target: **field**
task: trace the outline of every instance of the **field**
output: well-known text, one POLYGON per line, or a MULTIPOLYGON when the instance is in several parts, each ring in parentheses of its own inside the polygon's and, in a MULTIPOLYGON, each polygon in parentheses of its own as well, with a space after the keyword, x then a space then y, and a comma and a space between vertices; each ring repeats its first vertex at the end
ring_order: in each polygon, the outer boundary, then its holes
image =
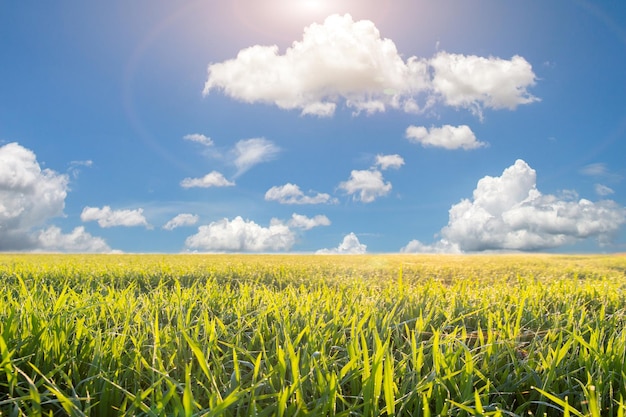
POLYGON ((351 256, 251 255, 0 255, 0 416, 70 415, 75 416, 147 415, 152 416, 461 416, 474 415, 623 416, 626 408, 626 256, 557 256, 553 255, 445 256, 373 255, 351 256))

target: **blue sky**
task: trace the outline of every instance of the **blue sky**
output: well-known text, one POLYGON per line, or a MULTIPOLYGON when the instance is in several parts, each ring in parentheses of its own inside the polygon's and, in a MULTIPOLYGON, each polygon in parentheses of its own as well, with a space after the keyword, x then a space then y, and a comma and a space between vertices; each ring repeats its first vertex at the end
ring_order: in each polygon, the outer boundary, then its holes
POLYGON ((625 252, 626 244, 626 10, 619 1, 508 2, 321 0, 149 1, 61 2, 3 2, 0 12, 0 251, 93 252, 312 252, 330 253, 534 251, 551 252, 625 252))

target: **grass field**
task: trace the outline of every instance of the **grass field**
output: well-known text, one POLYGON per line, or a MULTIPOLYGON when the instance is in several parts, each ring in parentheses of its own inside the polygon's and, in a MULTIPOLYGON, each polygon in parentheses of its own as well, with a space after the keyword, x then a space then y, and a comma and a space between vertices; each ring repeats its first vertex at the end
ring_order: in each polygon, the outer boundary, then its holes
POLYGON ((154 416, 407 416, 526 415, 623 416, 626 408, 626 256, 419 256, 411 255, 317 256, 247 255, 0 255, 0 416, 72 415, 79 416, 149 415, 154 416))

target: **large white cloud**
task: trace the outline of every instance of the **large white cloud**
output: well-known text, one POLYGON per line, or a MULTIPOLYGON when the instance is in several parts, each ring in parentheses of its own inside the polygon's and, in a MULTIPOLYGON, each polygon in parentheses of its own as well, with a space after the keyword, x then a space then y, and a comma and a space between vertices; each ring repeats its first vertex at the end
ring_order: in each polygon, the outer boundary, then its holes
POLYGON ((350 178, 346 181, 339 184, 338 188, 345 191, 347 194, 352 195, 357 200, 367 203, 373 202, 376 198, 387 195, 391 191, 392 187, 391 183, 386 182, 385 183, 381 172, 372 168, 371 170, 352 170, 350 178))
POLYGON ((557 247, 589 238, 597 238, 601 245, 607 243, 626 221, 626 209, 613 201, 609 200, 594 202, 584 199, 575 199, 542 194, 536 187, 536 173, 524 160, 517 160, 515 164, 504 170, 500 177, 487 176, 479 180, 472 199, 464 199, 449 209, 449 222, 440 232, 441 240, 433 245, 425 245, 417 241, 412 241, 402 251, 428 251, 447 247, 464 251, 505 250, 539 250, 557 247))
POLYGON ((406 137, 412 142, 420 143, 423 146, 439 147, 451 150, 461 148, 466 150, 475 149, 481 147, 486 146, 486 143, 478 141, 475 135, 469 126, 465 125, 456 126, 444 125, 441 127, 432 127, 428 129, 422 126, 415 126, 411 125, 406 130, 406 137))
POLYGON ((139 226, 151 227, 144 216, 142 208, 134 209, 112 210, 110 206, 105 206, 101 208, 86 206, 81 213, 81 219, 83 222, 96 221, 100 227, 105 228, 120 226, 128 227, 139 226))
POLYGON ((199 178, 185 178, 180 182, 181 187, 186 188, 192 188, 197 187, 201 188, 218 187, 223 187, 234 186, 235 183, 226 179, 221 172, 213 171, 203 177, 199 178))
POLYGON ((376 112, 391 107, 410 112, 421 111, 419 101, 424 101, 422 108, 438 100, 447 105, 467 108, 482 117, 482 108, 511 108, 537 100, 526 90, 536 82, 531 66, 523 57, 515 56, 510 60, 488 57, 469 56, 440 52, 431 59, 412 57, 404 60, 392 40, 381 37, 375 25, 370 20, 353 21, 352 16, 331 15, 321 24, 315 23, 305 28, 302 40, 296 41, 281 56, 277 46, 265 46, 257 45, 241 50, 235 59, 209 65, 204 95, 215 89, 222 90, 226 95, 249 103, 258 102, 272 103, 283 109, 300 109, 302 113, 323 116, 332 116, 340 100, 357 111, 376 112))
POLYGON ((34 152, 16 143, 10 143, 0 147, 0 251, 61 251, 84 252, 107 252, 112 251, 101 238, 93 237, 82 228, 78 227, 68 234, 63 234, 60 228, 53 226, 41 229, 50 219, 63 215, 68 188, 69 179, 67 175, 58 173, 50 169, 41 169, 34 152))
POLYGON ((166 230, 174 230, 175 228, 194 225, 198 222, 199 216, 194 214, 186 213, 182 213, 177 215, 164 224, 162 228, 166 230))
POLYGON ((276 201, 282 204, 322 204, 335 203, 336 199, 332 198, 328 193, 318 193, 308 196, 303 193, 298 185, 289 183, 279 186, 272 186, 265 194, 265 201, 276 201))
POLYGON ((295 242, 295 233, 285 224, 274 218, 268 227, 263 227, 250 220, 244 220, 241 216, 237 216, 231 221, 226 218, 206 225, 200 226, 197 233, 187 238, 185 244, 188 249, 213 252, 269 252, 290 250, 295 242))
POLYGON ((362 254, 366 253, 367 249, 367 245, 360 243, 359 239, 355 234, 351 232, 343 238, 343 241, 339 244, 337 248, 327 249, 321 249, 316 252, 318 254, 362 254))
POLYGON ((528 93, 527 88, 535 84, 535 75, 530 64, 522 57, 517 55, 508 60, 492 57, 469 56, 444 52, 440 52, 429 61, 434 73, 432 83, 434 90, 442 97, 445 104, 456 107, 467 108, 482 118, 482 108, 502 109, 501 108, 515 109, 518 105, 531 103, 539 99, 528 93))

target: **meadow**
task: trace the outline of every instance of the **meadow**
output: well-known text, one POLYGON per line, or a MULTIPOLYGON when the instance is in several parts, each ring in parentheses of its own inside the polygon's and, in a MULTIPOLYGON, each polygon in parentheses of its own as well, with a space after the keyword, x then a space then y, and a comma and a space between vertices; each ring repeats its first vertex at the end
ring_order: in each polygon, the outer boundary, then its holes
POLYGON ((329 256, 297 255, 46 255, 0 254, 0 416, 438 416, 544 416, 623 416, 626 408, 626 256, 520 255, 463 256, 389 255, 329 256))

